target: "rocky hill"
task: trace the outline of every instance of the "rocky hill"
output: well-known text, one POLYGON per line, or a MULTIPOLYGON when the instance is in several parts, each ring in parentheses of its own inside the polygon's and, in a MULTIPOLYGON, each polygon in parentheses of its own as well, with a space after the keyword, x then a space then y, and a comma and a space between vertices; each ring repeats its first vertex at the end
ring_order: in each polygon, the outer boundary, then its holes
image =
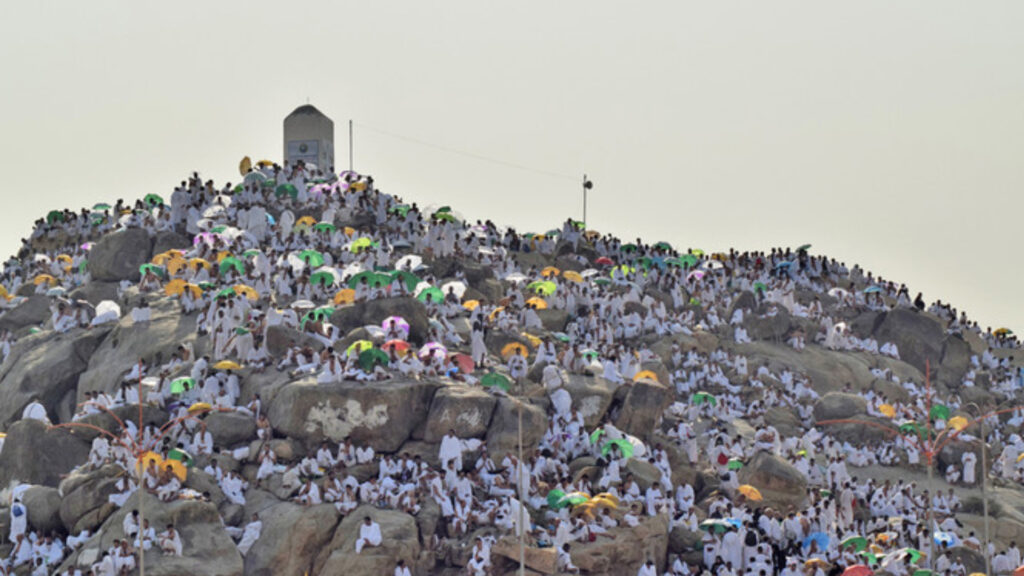
POLYGON ((4 269, 0 321, 4 359, 0 372, 1 553, 14 574, 136 573, 142 557, 147 575, 237 575, 392 574, 400 561, 414 574, 514 574, 519 563, 518 510, 524 500, 526 573, 638 574, 649 560, 658 574, 731 562, 735 571, 778 573, 791 561, 829 571, 866 563, 879 572, 909 563, 941 569, 953 561, 984 572, 981 483, 987 477, 993 561, 1017 562, 1010 543, 1024 540, 1024 494, 1019 487, 1021 355, 1013 333, 983 331, 952 308, 915 299, 906 288, 800 247, 757 252, 707 252, 663 243, 629 244, 570 220, 547 232, 526 234, 485 221, 471 222, 449 207, 423 207, 377 189, 372 178, 350 172, 336 176, 264 163, 233 187, 190 178, 168 197, 50 212, 4 269), (381 531, 380 545, 359 546, 367 516, 381 531), (154 529, 140 541, 134 537, 133 510, 154 529), (927 479, 928 452, 934 452, 934 480, 927 479))

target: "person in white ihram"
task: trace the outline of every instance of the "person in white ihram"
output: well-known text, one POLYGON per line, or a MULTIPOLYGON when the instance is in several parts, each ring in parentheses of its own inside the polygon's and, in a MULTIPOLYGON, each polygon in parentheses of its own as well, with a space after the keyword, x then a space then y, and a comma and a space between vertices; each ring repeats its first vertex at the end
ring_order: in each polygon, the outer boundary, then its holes
POLYGON ((355 550, 357 554, 361 553, 364 547, 368 546, 375 547, 380 546, 382 541, 382 536, 379 524, 373 521, 369 515, 364 518, 364 523, 360 528, 359 537, 355 544, 355 550))

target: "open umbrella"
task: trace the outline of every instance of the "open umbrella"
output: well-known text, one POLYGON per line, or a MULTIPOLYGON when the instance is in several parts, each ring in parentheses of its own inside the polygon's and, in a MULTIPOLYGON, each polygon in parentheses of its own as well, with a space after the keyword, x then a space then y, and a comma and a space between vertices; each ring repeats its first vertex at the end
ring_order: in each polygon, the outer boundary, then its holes
POLYGON ((171 383, 170 390, 171 394, 182 394, 195 387, 195 381, 189 377, 183 377, 175 379, 171 383))
POLYGON ((725 520, 719 519, 709 519, 700 523, 699 528, 704 531, 711 533, 715 533, 719 534, 724 533, 732 529, 733 525, 725 520))
POLYGON ((840 542, 840 549, 853 548, 857 553, 867 548, 868 542, 866 538, 858 535, 859 536, 852 536, 845 539, 840 542))
POLYGON ((418 356, 423 360, 432 356, 437 356, 441 358, 446 358, 448 354, 447 348, 439 342, 428 342, 422 346, 418 352, 418 356))
POLYGON ((234 361, 227 360, 223 360, 213 365, 214 370, 238 370, 242 368, 242 366, 234 361))
POLYGON ((551 281, 536 281, 527 285, 527 290, 542 295, 552 295, 557 289, 557 285, 551 281))
POLYGON ((889 418, 893 418, 896 414, 895 407, 890 404, 883 404, 879 406, 878 411, 885 416, 889 418))
POLYGON ((417 276, 406 270, 397 270, 391 274, 391 282, 397 279, 406 286, 406 290, 413 292, 422 280, 417 276))
POLYGON ((287 195, 294 199, 298 197, 298 190, 294 185, 290 184, 282 184, 275 187, 275 194, 278 198, 287 195))
POLYGON ((750 485, 741 485, 738 489, 739 493, 745 496, 748 500, 753 501, 759 501, 763 500, 763 496, 758 489, 750 485))
POLYGON ((544 299, 535 296, 530 298, 525 301, 525 304, 534 308, 538 310, 543 310, 549 308, 547 303, 544 299))
POLYGON ((420 290, 416 297, 420 301, 424 303, 432 302, 435 303, 440 303, 444 301, 444 293, 437 287, 430 286, 420 290))
POLYGON ((458 367, 460 372, 467 374, 471 374, 475 368, 475 364, 471 357, 462 353, 456 353, 451 356, 452 359, 458 367))
POLYGON ((461 281, 451 281, 444 284, 440 287, 441 292, 446 296, 450 293, 454 294, 457 299, 461 300, 467 289, 467 285, 461 281))
POLYGON ((501 351, 501 355, 503 359, 508 360, 513 355, 517 354, 524 357, 528 356, 528 349, 523 344, 516 342, 511 342, 504 346, 501 351))
POLYGON ((299 252, 297 255, 299 259, 309 266, 315 268, 323 265, 325 261, 323 255, 318 251, 311 249, 306 249, 299 252))
POLYGON ((741 459, 736 458, 732 458, 728 460, 726 465, 728 470, 738 470, 742 468, 744 464, 741 459))
POLYGON ((659 382, 657 375, 653 372, 649 370, 643 370, 634 375, 633 380, 634 382, 638 382, 642 380, 650 380, 655 382, 659 382))
POLYGON ((481 385, 485 387, 496 387, 508 392, 510 388, 510 380, 505 376, 496 372, 492 372, 483 376, 480 380, 481 385))
POLYGON ((607 441, 602 447, 601 452, 602 456, 607 456, 616 447, 624 458, 631 458, 635 452, 635 448, 628 440, 620 438, 607 441))
POLYGON ((337 306, 354 303, 355 299, 355 290, 349 288, 345 288, 336 293, 333 299, 333 303, 337 306))
POLYGON ((163 205, 165 203, 163 198, 159 194, 150 193, 145 196, 143 200, 145 204, 151 207, 163 205))
POLYGON ((389 352, 393 350, 398 354, 405 354, 410 348, 410 344, 403 340, 392 339, 386 342, 381 346, 382 350, 389 352))
POLYGON ((227 257, 221 260, 219 264, 219 274, 224 275, 230 270, 234 270, 239 274, 245 274, 245 265, 240 259, 233 257, 227 257))
POLYGON ((346 355, 351 356, 357 356, 364 351, 369 350, 373 348, 373 343, 368 340, 363 339, 352 342, 346 350, 346 355))
POLYGON ((313 226, 313 230, 320 233, 333 233, 337 231, 337 227, 331 223, 325 222, 319 222, 313 226))
POLYGON ((358 361, 360 366, 365 370, 368 371, 379 365, 385 366, 389 364, 390 359, 387 353, 380 349, 370 348, 360 352, 358 361))
POLYGON ((697 392, 692 395, 690 400, 692 404, 697 405, 701 405, 707 403, 711 404, 713 406, 717 406, 717 401, 716 397, 706 392, 697 392))
POLYGON ((561 272, 559 268, 552 266, 547 266, 541 270, 541 276, 546 277, 554 277, 558 276, 561 272))
POLYGON ((333 286, 337 281, 337 277, 331 270, 322 269, 311 274, 309 280, 311 285, 333 286))
POLYGON ((814 532, 807 536, 802 543, 802 547, 806 548, 810 547, 812 543, 816 543, 818 551, 823 551, 827 549, 830 541, 829 536, 823 532, 814 532))
POLYGON ((931 408, 929 412, 929 417, 934 420, 948 420, 950 416, 950 411, 949 407, 941 404, 934 404, 931 408))
POLYGON ((197 402, 188 407, 187 412, 192 415, 208 412, 212 410, 212 405, 208 403, 204 402, 197 402))
POLYGON ((958 431, 966 429, 969 423, 965 417, 961 416, 956 416, 949 419, 948 422, 949 426, 958 431))

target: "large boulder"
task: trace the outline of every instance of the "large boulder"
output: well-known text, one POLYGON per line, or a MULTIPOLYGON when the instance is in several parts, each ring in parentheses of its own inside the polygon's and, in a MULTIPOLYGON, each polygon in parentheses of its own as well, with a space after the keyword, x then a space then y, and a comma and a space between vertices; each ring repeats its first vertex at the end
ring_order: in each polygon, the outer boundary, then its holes
POLYGON ((741 470, 739 475, 741 484, 750 484, 758 488, 762 494, 766 502, 788 505, 797 505, 803 502, 806 496, 807 480, 796 468, 786 461, 770 453, 761 451, 756 454, 741 470))
POLYGON ((353 329, 367 325, 379 325, 387 318, 391 316, 399 316, 406 320, 410 327, 409 341, 423 343, 427 337, 429 329, 429 318, 422 303, 411 297, 377 299, 336 309, 330 322, 346 333, 353 329))
POLYGON ((215 447, 230 448, 247 441, 256 435, 256 427, 254 418, 238 412, 214 412, 205 417, 204 421, 207 429, 214 438, 215 447))
POLYGON ((68 533, 77 535, 83 528, 94 532, 116 508, 108 502, 108 497, 116 492, 116 482, 124 471, 115 465, 108 465, 96 470, 87 472, 78 471, 70 475, 61 482, 59 488, 63 497, 60 502, 59 518, 68 533))
POLYGON ((597 426, 603 418, 611 404, 616 386, 611 382, 601 377, 591 377, 578 374, 569 374, 565 380, 563 386, 570 395, 573 407, 578 410, 584 419, 585 425, 588 429, 597 426))
POLYGON ((614 529, 615 540, 599 537, 594 542, 572 543, 570 555, 574 564, 587 574, 600 574, 610 576, 635 576, 641 567, 648 559, 653 560, 659 574, 665 569, 669 539, 668 516, 659 515, 647 518, 635 527, 614 529))
MULTIPOLYGON (((540 548, 528 546, 523 549, 523 564, 535 574, 557 574, 557 553, 552 547, 540 548)), ((491 548, 491 552, 498 560, 505 559, 518 566, 520 555, 520 549, 518 540, 511 537, 505 537, 494 543, 491 548)), ((518 570, 510 573, 518 574, 518 570)))
POLYGON ((15 345, 10 355, 0 368, 0 426, 5 426, 18 419, 25 406, 35 397, 46 407, 50 420, 58 420, 60 413, 73 412, 74 391, 80 375, 86 370, 91 357, 107 333, 108 329, 98 328, 90 331, 75 330, 62 334, 46 332, 24 338, 15 345), (62 410, 57 409, 65 403, 62 410))
POLYGON ((439 442, 451 428, 459 438, 479 438, 486 434, 497 400, 494 396, 480 388, 456 384, 440 387, 434 395, 426 423, 423 438, 426 442, 439 442))
POLYGON ((0 453, 0 485, 7 486, 13 480, 25 483, 56 487, 65 473, 87 461, 90 445, 71 429, 50 429, 42 422, 30 419, 16 422, 7 429, 7 436, 3 449, 0 453))
POLYGON ((105 282, 93 280, 69 292, 69 299, 74 300, 83 300, 88 302, 94 306, 105 300, 118 301, 119 298, 118 293, 119 282, 105 282))
POLYGON ((340 516, 334 506, 329 504, 306 507, 286 502, 281 502, 270 506, 259 514, 263 524, 261 535, 245 557, 245 574, 251 576, 303 576, 309 573, 317 556, 331 539, 340 516))
POLYGON ((626 433, 646 440, 655 429, 665 408, 671 403, 673 395, 669 389, 663 385, 654 381, 642 380, 631 385, 624 401, 615 425, 626 433))
POLYGON ((866 399, 860 395, 836 392, 829 392, 820 398, 814 406, 813 412, 815 420, 819 421, 851 418, 855 416, 862 416, 866 414, 866 399))
MULTIPOLYGON (((143 516, 158 533, 171 523, 179 531, 183 546, 183 555, 179 557, 164 556, 155 548, 145 553, 146 573, 158 576, 241 576, 243 572, 243 561, 233 541, 226 531, 217 509, 212 503, 195 500, 177 500, 166 504, 152 495, 144 494, 142 508, 143 516)), ((102 528, 62 565, 61 569, 75 565, 82 566, 98 556, 101 550, 110 549, 114 540, 124 538, 122 525, 124 518, 136 507, 125 506, 109 517, 104 523, 102 528)))
POLYGON ((515 454, 518 446, 519 422, 518 416, 520 407, 522 411, 522 435, 524 450, 527 455, 540 441, 547 428, 547 418, 545 410, 517 398, 506 397, 499 398, 487 434, 487 441, 488 451, 494 461, 500 461, 507 454, 515 454))
POLYGON ((172 249, 187 250, 191 249, 193 246, 189 238, 176 232, 168 230, 156 232, 153 241, 152 254, 154 255, 162 253, 172 249))
POLYGON ((57 488, 44 486, 32 486, 23 493, 23 502, 27 511, 28 526, 42 533, 50 533, 64 528, 61 522, 59 511, 61 503, 61 497, 57 488))
POLYGON ((140 228, 131 228, 106 235, 91 248, 88 258, 88 270, 92 278, 102 281, 114 281, 129 280, 137 282, 140 278, 139 267, 149 261, 151 254, 151 240, 147 232, 140 228))
POLYGON ((42 325, 50 316, 50 298, 44 295, 33 294, 17 306, 5 312, 0 318, 0 330, 15 332, 24 327, 42 325))
POLYGON ((183 316, 177 303, 164 299, 151 302, 151 321, 144 324, 135 324, 127 313, 113 328, 89 359, 88 370, 81 374, 78 383, 78 402, 84 401, 84 391, 103 391, 114 393, 126 373, 142 358, 150 367, 167 362, 180 345, 195 343, 196 337, 196 316, 183 316))
POLYGON ((874 322, 872 334, 879 343, 892 342, 896 344, 902 359, 924 372, 929 363, 933 378, 951 388, 959 388, 962 379, 968 368, 971 354, 970 345, 960 337, 947 334, 945 328, 939 319, 932 315, 905 308, 897 308, 879 315, 874 322))
POLYGON ((542 323, 544 329, 550 332, 560 332, 564 331, 569 317, 568 311, 560 309, 547 308, 549 309, 538 310, 537 314, 542 323))
MULTIPOLYGON (((114 434, 120 434, 123 430, 122 423, 130 420, 137 424, 139 419, 139 405, 135 404, 128 406, 120 406, 101 412, 82 417, 77 422, 89 427, 75 428, 76 434, 91 442, 100 432, 90 427, 100 428, 114 434)), ((144 425, 152 425, 159 428, 168 422, 168 412, 157 405, 145 404, 142 408, 142 421, 144 425)))
POLYGON ((781 341, 789 331, 792 325, 791 317, 787 309, 781 306, 776 306, 776 312, 772 315, 752 313, 745 316, 744 324, 749 336, 753 340, 781 341))
POLYGON ((307 447, 316 445, 326 439, 337 442, 349 437, 358 445, 367 445, 380 452, 394 452, 405 442, 426 417, 432 396, 439 385, 434 382, 403 380, 376 382, 370 385, 353 382, 334 384, 318 384, 311 378, 287 384, 275 397, 268 411, 268 417, 274 429, 279 433, 304 441, 307 447))
POLYGON ((316 559, 316 567, 313 573, 320 574, 387 574, 392 573, 398 559, 404 560, 407 566, 415 566, 421 552, 416 518, 399 511, 380 509, 364 504, 346 516, 338 526, 330 542, 322 548, 316 559), (381 527, 382 545, 378 547, 365 547, 359 555, 355 554, 355 543, 359 537, 360 527, 368 516, 381 527))
POLYGON ((295 347, 309 347, 316 351, 321 351, 324 347, 323 343, 316 339, 310 334, 298 331, 294 328, 281 324, 277 324, 267 328, 266 345, 267 349, 271 356, 278 358, 283 358, 289 349, 295 347))

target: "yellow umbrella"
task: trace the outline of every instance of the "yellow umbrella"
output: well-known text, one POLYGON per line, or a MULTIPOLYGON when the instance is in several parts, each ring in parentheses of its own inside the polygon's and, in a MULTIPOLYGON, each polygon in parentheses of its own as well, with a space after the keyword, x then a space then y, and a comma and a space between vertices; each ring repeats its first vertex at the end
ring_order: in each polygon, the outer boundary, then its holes
POLYGON ((476 309, 481 303, 477 300, 468 300, 462 303, 464 308, 471 311, 476 309))
POLYGON ((350 304, 354 302, 355 298, 355 290, 346 288, 339 291, 334 297, 333 301, 335 305, 339 305, 350 304))
POLYGON ((894 407, 889 404, 882 404, 879 408, 879 412, 886 416, 886 417, 891 418, 895 417, 896 412, 894 407))
POLYGON ((239 171, 242 176, 244 176, 250 172, 252 168, 252 159, 248 156, 244 156, 239 165, 239 171))
POLYGON ((58 284, 58 280, 51 275, 47 274, 41 274, 36 276, 33 280, 33 284, 37 286, 45 282, 51 286, 54 286, 58 284))
POLYGON ((187 477, 187 469, 184 463, 180 461, 172 459, 163 460, 161 467, 160 465, 161 470, 165 470, 169 467, 172 473, 183 483, 187 477))
POLYGON ((257 162, 257 166, 264 167, 273 166, 274 162, 270 160, 269 160, 264 159, 257 162))
POLYGON ((1017 457, 1016 461, 1019 462, 1022 460, 1024 460, 1024 452, 1017 457))
POLYGON ((502 348, 501 353, 502 358, 508 360, 512 355, 518 354, 524 357, 528 356, 528 350, 523 344, 516 342, 508 343, 502 348))
POLYGON ((192 269, 197 269, 198 267, 202 267, 210 270, 212 266, 211 263, 201 258, 193 258, 188 261, 188 266, 192 269))
POLYGON ((245 296, 249 300, 255 301, 259 299, 259 295, 255 289, 250 286, 242 284, 238 284, 233 287, 233 289, 236 294, 245 296))
POLYGON ((173 279, 165 285, 164 290, 166 295, 171 296, 176 296, 182 294, 186 288, 187 282, 182 279, 173 279))
POLYGON ((356 182, 351 185, 350 188, 358 192, 362 192, 366 190, 367 186, 366 182, 356 182))
POLYGON ((222 251, 217 254, 217 258, 216 259, 218 263, 219 263, 226 258, 231 257, 233 256, 231 252, 227 251, 222 251))
POLYGON ((56 261, 61 262, 67 264, 71 264, 72 262, 72 257, 67 254, 60 254, 56 257, 56 261))
POLYGON ((556 267, 552 266, 548 266, 541 270, 541 275, 545 277, 550 277, 557 276, 562 272, 556 267))
POLYGON ((212 410, 212 405, 208 403, 204 402, 198 402, 191 405, 188 409, 188 414, 195 414, 212 410))
POLYGON ((955 416, 948 421, 949 426, 958 431, 962 431, 964 429, 968 426, 968 421, 965 417, 961 416, 955 416))
POLYGON ((503 306, 497 306, 489 315, 489 320, 494 320, 498 313, 504 310, 506 308, 503 306))
POLYGON ((599 238, 601 234, 598 231, 594 230, 586 230, 583 235, 586 239, 591 240, 596 239, 594 238, 599 238))
POLYGON ((346 236, 351 237, 355 235, 357 231, 353 228, 347 226, 343 228, 343 232, 346 236))
POLYGON ((562 277, 567 280, 578 283, 583 281, 583 277, 578 272, 570 270, 562 272, 562 277))
POLYGON ((539 310, 547 309, 548 305, 546 301, 539 297, 532 297, 525 301, 527 305, 531 305, 535 308, 539 310))
POLYGON ((188 265, 188 261, 182 257, 180 258, 172 259, 167 262, 166 266, 167 270, 170 275, 176 275, 184 268, 188 265))
POLYGON ((295 222, 295 227, 305 226, 312 227, 318 222, 312 217, 307 215, 300 218, 295 222))
POLYGON ((136 464, 137 471, 140 465, 142 470, 147 469, 151 461, 156 465, 158 470, 163 462, 162 456, 155 452, 149 451, 142 454, 136 464))
POLYGON ((739 493, 745 496, 748 500, 755 501, 760 501, 764 499, 758 489, 750 485, 741 485, 738 489, 739 493))
POLYGON ((158 266, 163 266, 172 260, 179 259, 183 259, 182 252, 172 249, 156 255, 152 258, 151 263, 158 266))
POLYGON ((227 360, 223 360, 215 364, 213 368, 217 370, 238 370, 243 367, 236 362, 227 360))
POLYGON ((822 566, 826 566, 827 562, 819 558, 811 558, 804 563, 805 567, 810 567, 819 565, 822 566))
POLYGON ((519 335, 523 338, 526 339, 531 346, 536 349, 538 347, 542 344, 542 340, 534 335, 524 332, 519 335))
POLYGON ((653 372, 649 370, 646 370, 639 372, 634 376, 633 381, 637 382, 643 379, 649 379, 654 381, 659 382, 657 375, 653 372))

